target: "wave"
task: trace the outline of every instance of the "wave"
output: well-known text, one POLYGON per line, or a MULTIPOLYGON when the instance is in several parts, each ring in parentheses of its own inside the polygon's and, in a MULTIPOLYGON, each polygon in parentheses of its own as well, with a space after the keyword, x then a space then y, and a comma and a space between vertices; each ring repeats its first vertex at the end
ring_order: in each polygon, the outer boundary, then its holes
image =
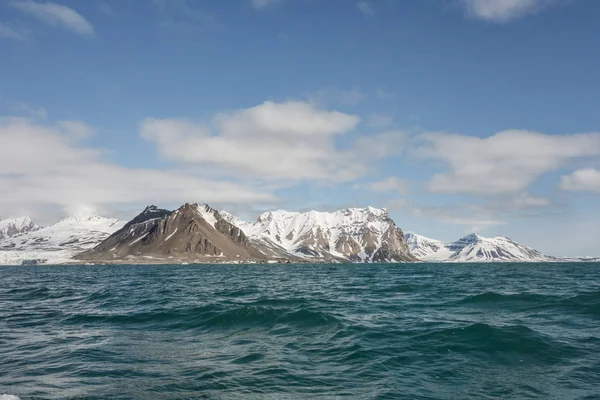
POLYGON ((437 352, 444 353, 450 352, 465 353, 497 354, 529 356, 544 360, 550 363, 558 362, 560 357, 571 357, 574 353, 574 349, 547 336, 543 335, 528 327, 521 325, 496 326, 483 323, 476 323, 463 327, 446 328, 414 337, 411 344, 433 346, 437 352))
POLYGON ((504 306, 509 307, 525 307, 524 310, 539 310, 543 309, 547 311, 552 310, 556 312, 582 314, 596 318, 600 318, 600 291, 595 291, 582 293, 569 297, 563 297, 556 295, 548 295, 527 293, 509 294, 505 294, 494 292, 488 292, 466 297, 457 301, 452 301, 445 304, 449 305, 476 306, 486 307, 489 306, 500 307, 504 306))
POLYGON ((458 301, 459 304, 482 304, 510 302, 527 302, 537 304, 541 304, 550 301, 556 301, 558 298, 554 296, 535 294, 529 294, 525 293, 521 294, 505 294, 494 292, 486 292, 483 293, 466 297, 458 301))
POLYGON ((294 326, 296 329, 303 328, 333 327, 341 325, 341 321, 331 314, 321 311, 315 311, 304 308, 276 308, 251 305, 225 307, 214 305, 206 305, 179 309, 166 309, 141 312, 136 312, 129 314, 78 314, 67 316, 62 323, 77 325, 82 324, 106 324, 143 326, 148 329, 156 328, 185 329, 223 329, 251 327, 270 329, 276 324, 285 324, 294 326))

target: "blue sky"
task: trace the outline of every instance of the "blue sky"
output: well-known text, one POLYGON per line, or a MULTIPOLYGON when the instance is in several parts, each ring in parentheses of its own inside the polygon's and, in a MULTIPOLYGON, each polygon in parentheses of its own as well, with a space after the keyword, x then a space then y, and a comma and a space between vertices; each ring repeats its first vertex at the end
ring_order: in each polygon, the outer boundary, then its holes
POLYGON ((106 215, 129 217, 149 202, 171 208, 187 201, 205 202, 252 219, 265 209, 324 210, 367 205, 386 207, 401 228, 448 241, 475 230, 486 236, 505 235, 550 254, 600 256, 600 54, 599 2, 592 0, 424 0, 420 1, 274 0, 67 1, 0 0, 0 205, 3 217, 27 213, 46 223, 61 213, 93 208, 106 215))

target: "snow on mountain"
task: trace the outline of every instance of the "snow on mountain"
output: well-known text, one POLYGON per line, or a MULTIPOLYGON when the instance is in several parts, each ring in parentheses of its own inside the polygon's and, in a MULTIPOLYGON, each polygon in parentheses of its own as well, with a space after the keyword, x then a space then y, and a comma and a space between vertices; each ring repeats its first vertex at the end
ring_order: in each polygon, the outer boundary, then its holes
POLYGON ((318 258, 333 261, 378 262, 397 261, 414 261, 405 244, 402 232, 390 217, 385 209, 367 208, 350 208, 330 213, 313 211, 305 212, 290 212, 281 210, 265 212, 252 224, 240 220, 227 213, 221 213, 223 217, 241 229, 255 244, 260 241, 266 246, 270 246, 274 249, 281 249, 293 256, 304 258, 318 258))
POLYGON ((24 260, 38 260, 48 263, 60 263, 69 261, 74 255, 93 247, 123 226, 125 222, 114 219, 103 218, 95 214, 87 215, 70 216, 65 218, 53 225, 16 235, 0 239, 0 264, 20 265, 24 260))
POLYGON ((492 238, 486 238, 476 234, 471 234, 452 242, 446 243, 409 232, 405 236, 409 248, 412 254, 421 260, 426 261, 453 262, 545 262, 560 261, 558 257, 547 256, 536 250, 505 237, 500 236, 492 238))
POLYGON ((38 230, 40 227, 34 223, 29 217, 15 217, 17 218, 12 218, 0 220, 0 239, 21 234, 38 230))

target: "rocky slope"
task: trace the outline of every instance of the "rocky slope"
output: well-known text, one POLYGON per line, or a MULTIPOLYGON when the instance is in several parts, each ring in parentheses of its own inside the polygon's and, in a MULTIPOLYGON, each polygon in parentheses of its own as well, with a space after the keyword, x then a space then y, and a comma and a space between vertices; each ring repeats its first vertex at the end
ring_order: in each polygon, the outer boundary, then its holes
POLYGON ((17 218, 12 218, 0 220, 0 240, 9 237, 17 235, 35 231, 40 229, 39 225, 34 224, 32 220, 28 217, 15 217, 17 218))
POLYGON ((403 233, 389 216, 386 210, 369 207, 365 208, 350 208, 330 213, 313 211, 301 213, 280 210, 264 213, 253 223, 244 222, 225 212, 221 212, 222 216, 241 229, 258 249, 265 253, 269 252, 278 257, 292 256, 302 259, 318 259, 328 261, 376 262, 415 261, 405 243, 403 233))
POLYGON ((486 238, 476 234, 469 235, 452 242, 447 243, 412 233, 407 233, 405 237, 412 254, 424 261, 453 262, 542 262, 563 261, 559 258, 545 255, 536 250, 505 237, 486 238))
POLYGON ((152 206, 147 208, 121 229, 114 233, 96 247, 77 256, 76 259, 92 261, 128 260, 137 259, 185 261, 203 261, 211 257, 219 257, 229 259, 252 260, 262 259, 263 255, 250 245, 246 236, 241 230, 221 217, 219 213, 206 205, 186 204, 174 211, 162 210, 152 206))
POLYGON ((41 228, 34 224, 32 229, 0 239, 0 264, 18 265, 27 260, 36 260, 47 263, 59 263, 68 262, 75 255, 93 247, 123 226, 124 222, 114 219, 104 218, 94 214, 92 215, 70 216, 50 226, 41 228))

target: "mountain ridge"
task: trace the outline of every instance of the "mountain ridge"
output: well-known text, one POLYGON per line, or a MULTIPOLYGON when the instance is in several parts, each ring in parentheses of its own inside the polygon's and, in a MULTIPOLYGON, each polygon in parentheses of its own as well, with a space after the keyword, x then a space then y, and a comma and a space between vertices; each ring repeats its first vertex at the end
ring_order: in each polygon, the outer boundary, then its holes
POLYGON ((6 264, 17 265, 27 261, 32 261, 48 263, 63 263, 71 261, 73 256, 93 247, 106 238, 114 231, 120 228, 125 222, 117 219, 105 218, 95 214, 86 217, 76 216, 67 216, 55 223, 46 227, 38 227, 32 230, 0 239, 0 264, 6 264))
POLYGON ((204 262, 437 262, 529 262, 600 261, 600 258, 550 256, 503 236, 487 238, 475 233, 464 236, 453 242, 445 242, 410 232, 404 234, 384 208, 347 208, 331 212, 312 211, 300 212, 277 210, 264 212, 253 222, 247 222, 224 210, 219 211, 206 204, 187 203, 173 211, 150 205, 129 221, 105 218, 93 213, 68 216, 47 227, 37 226, 28 216, 0 220, 0 256, 0 264, 20 264, 28 260, 50 263, 64 263, 82 261, 107 262, 159 261, 204 262), (122 233, 131 230, 129 234, 122 233))
POLYGON ((332 212, 321 212, 313 210, 306 212, 293 212, 282 210, 268 211, 261 214, 253 224, 235 218, 231 220, 252 239, 266 241, 285 249, 290 255, 304 259, 319 258, 330 261, 373 262, 416 261, 405 246, 403 233, 389 216, 387 210, 370 207, 363 208, 348 208, 332 212))
POLYGON ((476 233, 472 233, 452 242, 445 242, 420 235, 408 231, 406 235, 408 245, 412 253, 423 261, 448 262, 559 262, 564 260, 560 257, 549 256, 523 244, 516 242, 505 236, 498 236, 491 238, 484 237, 476 233))

